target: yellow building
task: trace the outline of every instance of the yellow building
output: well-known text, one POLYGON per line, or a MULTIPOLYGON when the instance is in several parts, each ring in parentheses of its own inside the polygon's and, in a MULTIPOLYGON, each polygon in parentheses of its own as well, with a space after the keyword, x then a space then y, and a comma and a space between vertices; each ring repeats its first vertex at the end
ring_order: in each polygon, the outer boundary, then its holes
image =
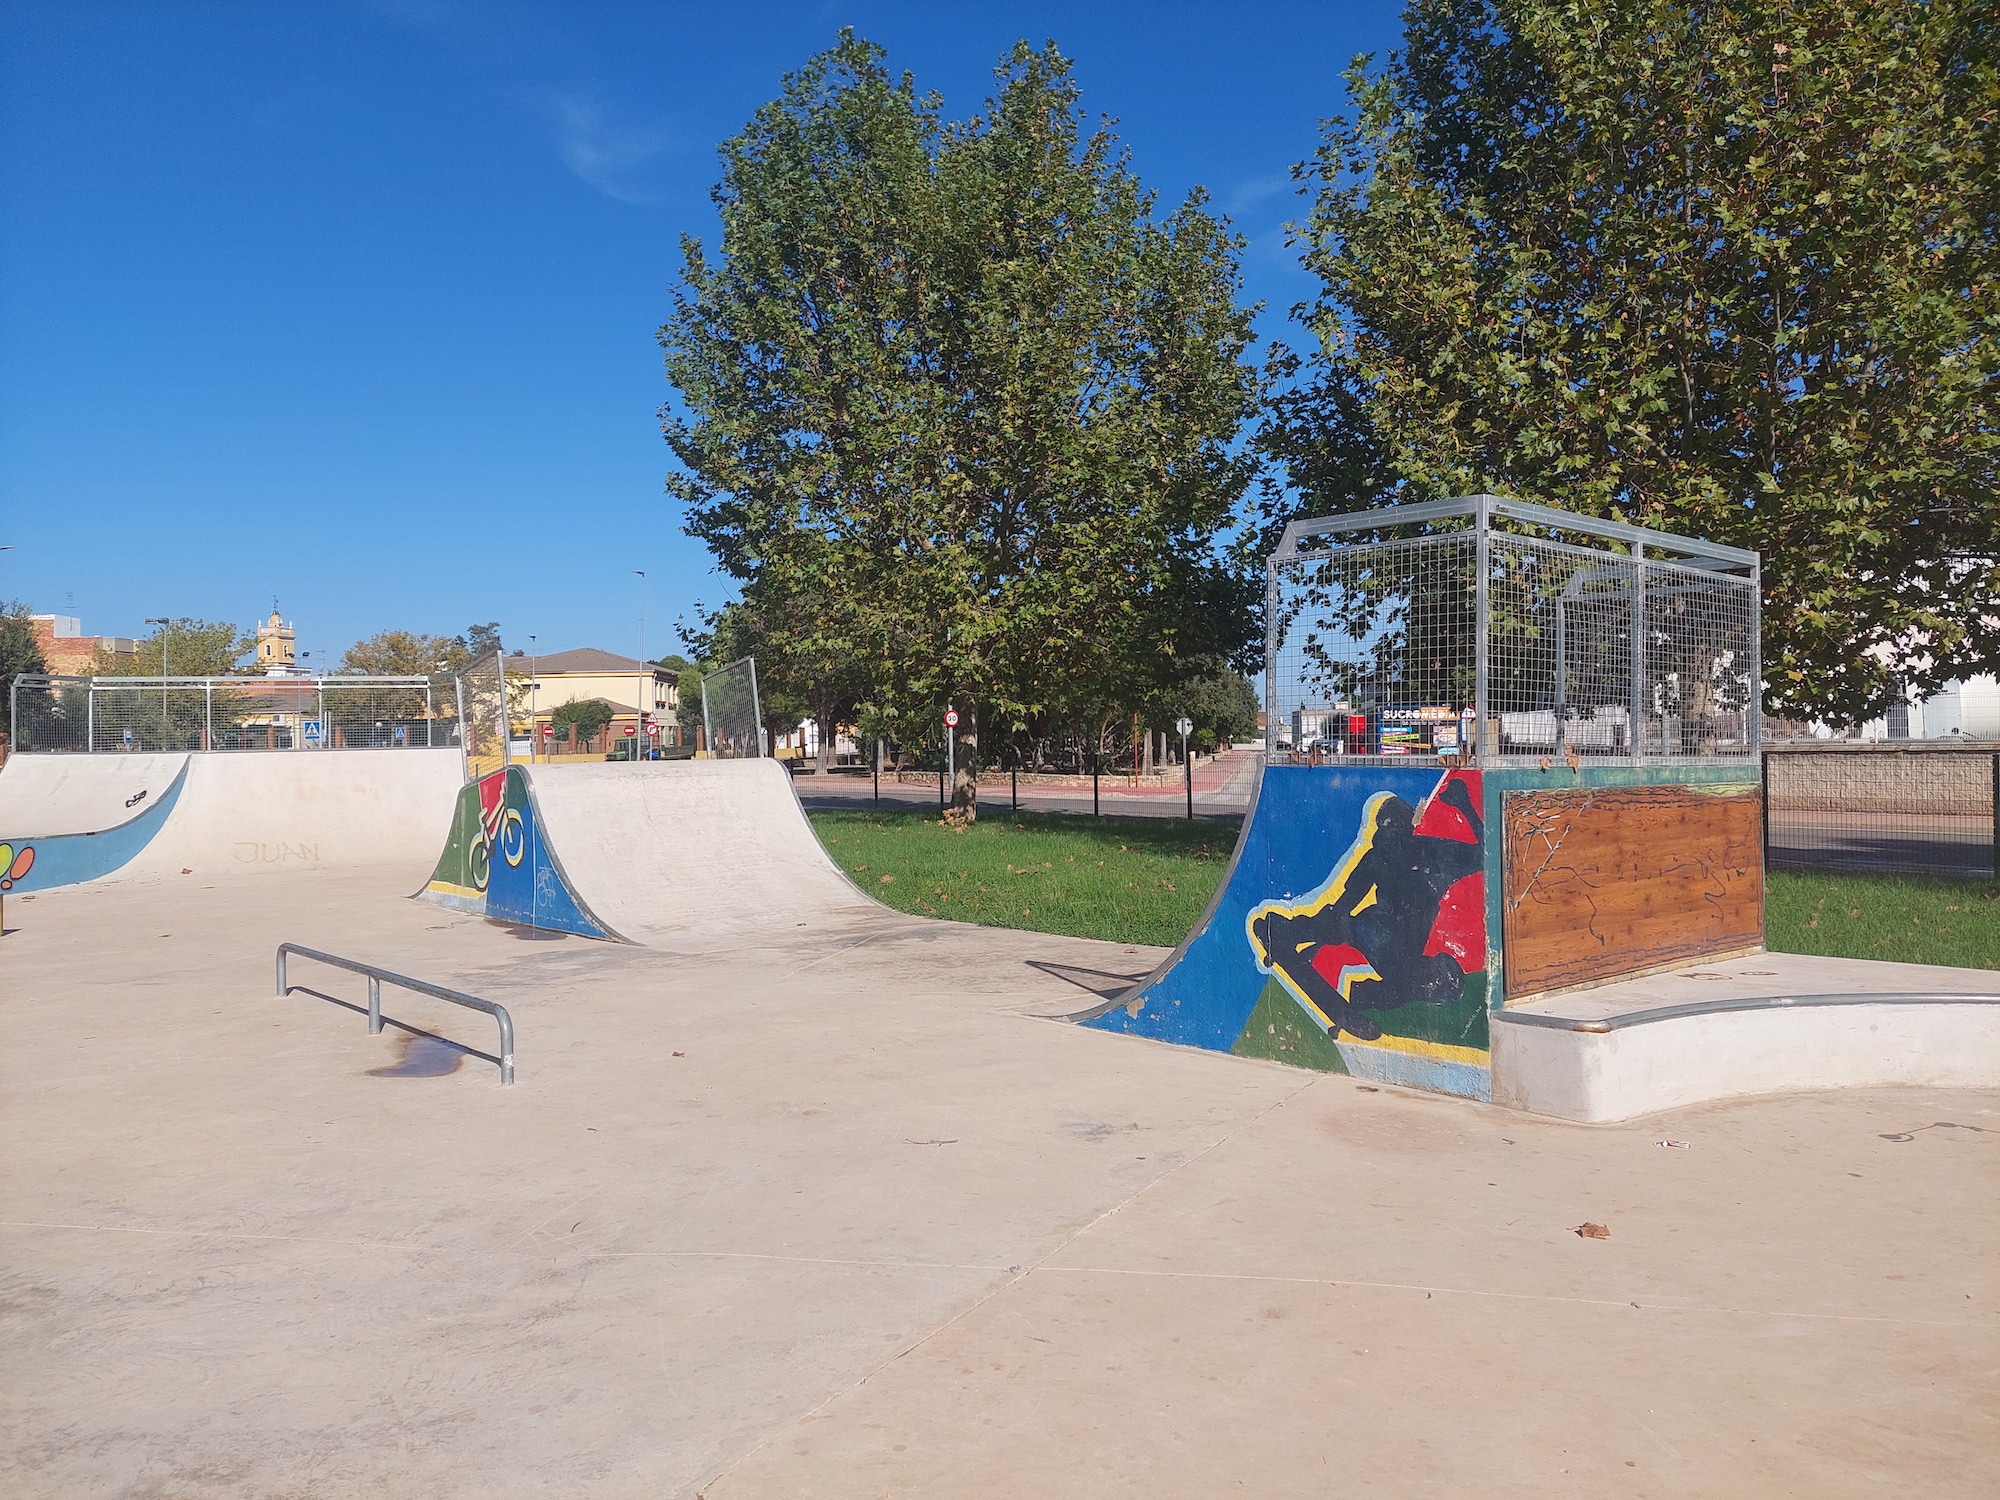
POLYGON ((666 746, 680 743, 676 715, 678 700, 676 675, 654 665, 595 648, 580 648, 535 658, 511 656, 504 659, 509 682, 510 716, 519 723, 532 723, 531 733, 538 754, 548 745, 553 710, 567 703, 601 698, 612 709, 611 738, 614 743, 638 723, 638 705, 642 705, 658 727, 650 743, 666 746))
POLYGON ((281 676, 290 675, 296 667, 295 634, 292 624, 283 620, 275 608, 268 619, 256 628, 256 666, 268 675, 281 676))

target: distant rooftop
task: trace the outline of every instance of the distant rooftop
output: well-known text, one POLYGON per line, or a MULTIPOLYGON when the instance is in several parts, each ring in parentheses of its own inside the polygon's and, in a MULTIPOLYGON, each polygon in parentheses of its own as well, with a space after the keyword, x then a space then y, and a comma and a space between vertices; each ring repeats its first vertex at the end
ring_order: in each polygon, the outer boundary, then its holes
POLYGON ((646 669, 646 664, 637 659, 591 647, 586 647, 530 658, 508 656, 506 660, 508 672, 520 675, 527 675, 531 660, 535 675, 556 674, 603 674, 626 673, 636 675, 646 669))

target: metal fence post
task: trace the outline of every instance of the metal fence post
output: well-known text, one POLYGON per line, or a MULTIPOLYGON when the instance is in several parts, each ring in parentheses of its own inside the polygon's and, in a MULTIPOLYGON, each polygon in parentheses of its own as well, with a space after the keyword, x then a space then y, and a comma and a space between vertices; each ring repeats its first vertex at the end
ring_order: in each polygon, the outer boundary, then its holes
MULTIPOLYGON (((1475 634, 1475 718, 1477 729, 1474 752, 1475 759, 1483 760, 1488 752, 1487 740, 1490 697, 1490 539, 1491 516, 1488 506, 1490 497, 1482 493, 1475 501, 1475 634)), ((1378 729, 1377 749, 1382 745, 1384 731, 1378 729)), ((1497 754, 1500 749, 1497 734, 1491 752, 1497 754)))
POLYGON ((371 1034, 379 1034, 383 1025, 381 1014, 380 983, 377 976, 370 974, 368 978, 369 1028, 371 1034))
POLYGON ((1646 605, 1644 543, 1635 538, 1631 544, 1634 573, 1631 601, 1629 716, 1628 750, 1635 760, 1644 755, 1643 721, 1646 690, 1645 609, 1646 605))
POLYGON ((1765 870, 1768 875, 1771 839, 1770 774, 1770 753, 1760 748, 1758 752, 1759 756, 1760 778, 1759 784, 1762 832, 1762 856, 1765 870))
POLYGON ((1992 786, 1993 850, 1994 877, 1996 881, 2000 881, 2000 753, 1996 753, 1992 760, 1992 786))
POLYGON ((202 749, 209 751, 214 750, 213 733, 213 679, 204 679, 205 701, 205 716, 202 749))

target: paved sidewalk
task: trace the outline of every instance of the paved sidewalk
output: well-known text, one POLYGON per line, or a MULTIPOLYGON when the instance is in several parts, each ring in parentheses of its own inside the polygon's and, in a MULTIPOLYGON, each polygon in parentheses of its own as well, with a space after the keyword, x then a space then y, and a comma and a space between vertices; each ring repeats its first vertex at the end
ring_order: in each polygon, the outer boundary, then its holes
POLYGON ((0 1493, 12 1496, 560 1497, 1306 1495, 1986 1497, 2000 1478, 2000 1091, 1893 1091, 1769 1099, 1590 1129, 1036 1019, 1151 967, 1159 951, 946 924, 843 946, 796 935, 780 911, 734 951, 680 954, 515 933, 331 874, 259 886, 168 880, 10 898, 0 953, 0 1295, 6 1306, 0 1493), (288 937, 499 999, 514 1010, 520 1083, 432 1035, 490 1051, 489 1018, 387 990, 388 1032, 367 1035, 358 979, 299 965, 293 979, 338 999, 271 995, 272 945, 288 937))

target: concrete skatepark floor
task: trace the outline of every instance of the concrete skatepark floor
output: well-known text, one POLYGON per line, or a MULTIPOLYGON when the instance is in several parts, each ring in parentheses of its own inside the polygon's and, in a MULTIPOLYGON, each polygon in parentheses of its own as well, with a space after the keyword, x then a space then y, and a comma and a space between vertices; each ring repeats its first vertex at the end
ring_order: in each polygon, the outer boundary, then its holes
MULTIPOLYGON (((1332 1494, 1989 1495, 2000 1481, 1999 1091, 1886 1090, 1708 1105, 1617 1127, 1566 1127, 1468 1103, 1052 1024, 1091 976, 1142 973, 1155 951, 945 924, 840 946, 794 936, 781 911, 735 951, 679 954, 567 939, 539 942, 385 893, 377 878, 322 873, 262 884, 168 880, 75 888, 9 902, 1 960, 5 1338, 0 1491, 19 1496, 1332 1494), (503 1090, 493 1069, 305 994, 272 998, 271 951, 284 938, 362 957, 507 1003, 519 1029, 520 1083, 503 1090)), ((389 991, 388 1014, 473 1049, 491 1050, 487 1019, 389 991)), ((358 1001, 359 980, 301 965, 293 981, 358 1001)))

